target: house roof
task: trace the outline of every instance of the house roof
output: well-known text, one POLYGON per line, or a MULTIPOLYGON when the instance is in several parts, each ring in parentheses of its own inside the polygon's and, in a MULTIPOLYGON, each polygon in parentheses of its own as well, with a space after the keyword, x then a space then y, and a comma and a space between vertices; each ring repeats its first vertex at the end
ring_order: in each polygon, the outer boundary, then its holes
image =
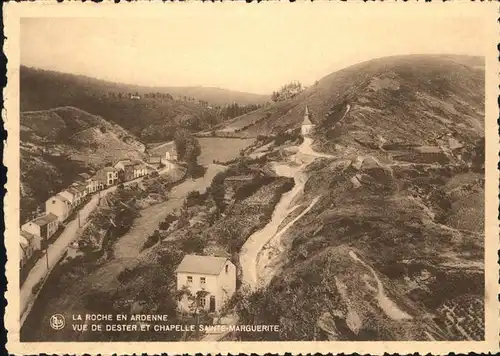
POLYGON ((24 236, 21 235, 20 238, 20 244, 22 249, 26 248, 29 244, 27 240, 24 236))
POLYGON ((130 162, 130 159, 123 159, 118 161, 117 160, 116 164, 120 163, 124 162, 122 163, 126 163, 130 162))
MULTIPOLYGON (((69 191, 71 190, 67 189, 65 190, 64 190, 58 193, 58 196, 62 196, 60 194, 64 193, 65 192, 71 194, 72 196, 76 193, 69 191)), ((68 201, 70 200, 66 198, 68 201)))
POLYGON ((21 242, 24 239, 27 243, 29 239, 30 240, 34 238, 34 235, 31 234, 23 230, 20 231, 21 238, 21 242))
POLYGON ((113 171, 113 172, 117 170, 116 168, 107 166, 108 167, 103 167, 102 170, 106 172, 108 172, 113 171))
POLYGON ((86 189, 86 185, 78 184, 73 187, 81 192, 85 190, 86 189))
POLYGON ((49 213, 45 215, 35 219, 31 222, 40 226, 44 226, 56 220, 57 220, 57 216, 52 213, 49 213))
POLYGON ((49 200, 55 198, 59 199, 61 201, 69 204, 70 203, 69 200, 64 197, 65 196, 59 195, 61 193, 58 193, 58 194, 50 198, 49 199, 49 200))
POLYGON ((221 271, 224 265, 228 258, 222 257, 205 256, 193 255, 186 255, 183 259, 179 265, 176 270, 177 273, 192 273, 214 275, 218 275, 221 271))
POLYGON ((65 190, 67 191, 74 195, 79 193, 80 191, 74 187, 70 187, 67 189, 65 190))
POLYGON ((86 180, 90 179, 92 177, 88 174, 86 173, 83 173, 79 174, 80 177, 86 180))

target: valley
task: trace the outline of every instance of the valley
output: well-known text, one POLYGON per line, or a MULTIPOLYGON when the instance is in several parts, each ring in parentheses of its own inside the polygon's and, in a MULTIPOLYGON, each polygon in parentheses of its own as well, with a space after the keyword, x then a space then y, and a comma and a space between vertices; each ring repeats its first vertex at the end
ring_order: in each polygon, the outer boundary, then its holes
MULTIPOLYGON (((189 332, 165 334, 122 333, 77 335, 69 329, 55 334, 49 327, 46 319, 59 310, 71 313, 164 313, 180 324, 200 323, 215 324, 219 317, 244 325, 281 325, 278 333, 233 332, 209 336, 209 340, 247 341, 326 341, 481 340, 484 336, 484 76, 482 58, 431 55, 388 57, 358 64, 328 75, 296 95, 219 123, 208 138, 206 128, 199 128, 196 138, 200 148, 198 163, 205 168, 201 177, 186 177, 165 189, 163 200, 139 209, 140 215, 133 218, 129 229, 108 244, 102 257, 67 260, 53 280, 54 291, 45 291, 22 335, 27 341, 60 341, 70 339, 82 341, 159 341, 198 340, 208 336, 189 332), (178 283, 176 269, 186 254, 225 258, 236 267, 235 291, 220 310, 180 313, 177 308, 178 283)), ((81 164, 82 171, 122 152, 144 160, 150 155, 164 156, 173 143, 168 136, 143 143, 137 122, 125 128, 70 107, 25 114, 22 131, 24 156, 39 162, 28 166, 22 187, 26 196, 33 193, 33 182, 46 154, 57 152, 81 164), (35 125, 42 120, 59 123, 53 130, 35 125), (68 111, 77 119, 74 123, 65 116, 68 111)), ((121 194, 136 205, 148 191, 148 186, 125 187, 121 194)), ((63 175, 59 164, 54 164, 49 179, 63 175)))

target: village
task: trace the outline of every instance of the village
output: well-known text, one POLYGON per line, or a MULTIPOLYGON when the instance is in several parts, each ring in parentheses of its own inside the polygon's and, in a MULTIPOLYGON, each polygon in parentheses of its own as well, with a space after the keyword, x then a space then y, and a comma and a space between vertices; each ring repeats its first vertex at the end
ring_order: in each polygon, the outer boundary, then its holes
POLYGON ((65 228, 65 223, 79 216, 79 211, 90 199, 92 195, 99 194, 102 190, 128 182, 133 181, 143 177, 168 172, 177 167, 178 159, 174 144, 170 143, 170 149, 166 151, 165 156, 150 155, 146 161, 125 159, 115 162, 111 162, 98 170, 91 175, 86 173, 79 174, 79 179, 73 183, 67 188, 50 197, 45 201, 43 214, 21 225, 20 232, 20 262, 21 274, 26 273, 41 256, 42 252, 47 249, 49 243, 53 243, 65 228))

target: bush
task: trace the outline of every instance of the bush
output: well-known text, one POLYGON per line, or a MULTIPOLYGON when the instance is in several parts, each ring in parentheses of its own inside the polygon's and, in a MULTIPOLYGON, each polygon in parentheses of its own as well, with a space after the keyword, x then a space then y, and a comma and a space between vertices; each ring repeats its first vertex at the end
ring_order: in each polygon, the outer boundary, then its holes
POLYGON ((188 237, 186 239, 182 240, 182 249, 186 254, 201 253, 202 253, 206 244, 205 240, 203 238, 201 233, 189 233, 188 237))
POLYGON ((191 168, 191 175, 193 179, 200 178, 204 176, 206 171, 206 169, 204 166, 200 165, 197 165, 191 168))
POLYGON ((159 229, 162 230, 168 230, 168 229, 171 225, 174 222, 178 219, 176 215, 172 214, 169 214, 159 225, 159 229))
POLYGON ((235 193, 234 198, 236 201, 240 201, 256 193, 259 189, 261 187, 264 185, 268 184, 274 179, 270 177, 261 177, 259 176, 254 178, 251 182, 245 184, 238 189, 235 193))
POLYGON ((148 248, 153 246, 160 241, 161 237, 159 230, 155 230, 154 233, 147 238, 143 245, 142 250, 144 250, 148 248))
POLYGON ((186 198, 186 203, 188 207, 190 207, 201 204, 206 200, 208 193, 200 194, 199 191, 192 191, 190 192, 189 192, 186 198))

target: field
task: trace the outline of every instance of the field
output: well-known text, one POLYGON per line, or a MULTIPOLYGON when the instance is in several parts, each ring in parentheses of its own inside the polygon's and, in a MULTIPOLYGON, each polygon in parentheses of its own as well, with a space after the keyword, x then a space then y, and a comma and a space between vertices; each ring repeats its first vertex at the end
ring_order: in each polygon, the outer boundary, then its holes
POLYGON ((206 165, 216 160, 222 162, 228 161, 238 157, 241 150, 251 145, 254 141, 254 139, 247 139, 215 138, 209 137, 211 138, 198 138, 201 148, 201 154, 199 158, 199 164, 206 165))
MULTIPOLYGON (((254 141, 254 139, 224 138, 214 137, 206 137, 202 138, 197 138, 201 147, 201 154, 198 161, 201 165, 207 165, 213 163, 214 160, 221 162, 225 162, 233 159, 239 156, 240 150, 241 150, 251 145, 254 141)), ((154 154, 164 156, 165 153, 169 146, 168 145, 162 146, 162 143, 156 143, 153 148, 150 145, 150 151, 154 154)))

